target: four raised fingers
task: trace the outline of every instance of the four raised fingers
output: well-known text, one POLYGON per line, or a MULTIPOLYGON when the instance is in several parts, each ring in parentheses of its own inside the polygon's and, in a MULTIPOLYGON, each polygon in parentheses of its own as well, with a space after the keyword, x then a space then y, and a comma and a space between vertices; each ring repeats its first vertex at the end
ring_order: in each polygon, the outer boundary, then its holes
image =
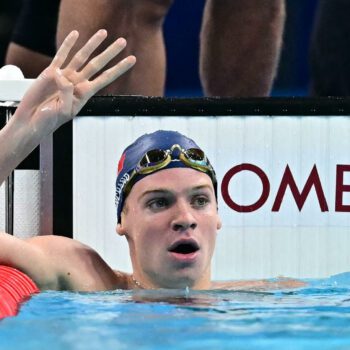
POLYGON ((107 36, 106 30, 99 30, 96 34, 92 36, 84 46, 76 53, 72 59, 63 70, 60 69, 67 59, 71 50, 75 44, 79 35, 77 31, 73 31, 68 35, 59 49, 50 66, 61 72, 67 81, 73 83, 74 94, 78 98, 76 108, 80 109, 79 105, 83 104, 98 91, 112 82, 127 71, 135 64, 136 60, 135 56, 129 56, 121 61, 119 63, 98 75, 92 82, 88 80, 97 73, 104 67, 126 47, 126 39, 119 38, 100 54, 88 62, 90 56, 97 48, 107 36), (86 64, 86 66, 79 72, 78 70, 86 64))

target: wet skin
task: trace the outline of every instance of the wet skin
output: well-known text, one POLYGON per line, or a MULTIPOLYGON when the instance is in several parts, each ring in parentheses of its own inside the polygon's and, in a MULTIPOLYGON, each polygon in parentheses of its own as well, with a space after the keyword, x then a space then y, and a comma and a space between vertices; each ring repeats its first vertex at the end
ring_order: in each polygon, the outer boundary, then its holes
POLYGON ((217 230, 221 228, 221 223, 217 210, 217 204, 213 187, 210 177, 204 173, 188 168, 176 168, 163 170, 146 177, 135 184, 126 200, 121 222, 117 227, 117 232, 121 235, 125 235, 128 241, 135 279, 147 288, 182 288, 209 289, 211 285, 210 277, 211 261, 215 245, 217 230))

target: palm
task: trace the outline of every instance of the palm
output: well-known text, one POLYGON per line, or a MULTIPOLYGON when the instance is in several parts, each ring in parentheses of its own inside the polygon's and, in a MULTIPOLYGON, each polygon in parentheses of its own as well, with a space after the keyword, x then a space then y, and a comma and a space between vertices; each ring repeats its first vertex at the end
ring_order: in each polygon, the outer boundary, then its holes
POLYGON ((90 97, 124 73, 134 65, 136 59, 131 55, 111 68, 97 75, 103 67, 122 51, 126 44, 125 39, 119 39, 112 44, 104 51, 93 59, 89 61, 90 56, 106 37, 106 31, 100 31, 95 34, 75 56, 67 63, 67 58, 78 37, 78 32, 73 32, 69 34, 58 51, 50 66, 43 71, 23 99, 19 107, 22 113, 19 113, 25 121, 31 124, 34 130, 40 130, 40 133, 51 133, 64 123, 72 119, 81 109, 90 97), (94 75, 95 79, 91 79, 94 75))

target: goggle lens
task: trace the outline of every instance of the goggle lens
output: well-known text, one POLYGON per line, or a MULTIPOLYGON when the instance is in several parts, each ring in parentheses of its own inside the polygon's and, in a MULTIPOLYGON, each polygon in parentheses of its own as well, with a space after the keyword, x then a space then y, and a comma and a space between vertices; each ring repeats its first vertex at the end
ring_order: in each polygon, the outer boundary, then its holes
POLYGON ((192 148, 187 150, 184 153, 188 159, 197 162, 201 162, 206 161, 206 157, 203 151, 199 149, 192 148))
POLYGON ((148 151, 142 158, 140 162, 139 161, 139 165, 141 168, 153 166, 158 164, 159 163, 164 161, 167 157, 167 152, 163 150, 159 149, 155 149, 155 150, 148 151))

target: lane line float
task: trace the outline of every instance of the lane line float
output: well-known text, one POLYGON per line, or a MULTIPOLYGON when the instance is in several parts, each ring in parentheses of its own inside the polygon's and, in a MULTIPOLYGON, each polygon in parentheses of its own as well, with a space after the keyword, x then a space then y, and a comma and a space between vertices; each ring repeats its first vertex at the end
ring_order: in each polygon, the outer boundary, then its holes
POLYGON ((27 275, 20 271, 14 268, 6 266, 0 265, 0 319, 6 317, 13 316, 17 315, 19 308, 20 304, 24 301, 29 299, 31 295, 39 292, 40 291, 34 282, 27 275))

